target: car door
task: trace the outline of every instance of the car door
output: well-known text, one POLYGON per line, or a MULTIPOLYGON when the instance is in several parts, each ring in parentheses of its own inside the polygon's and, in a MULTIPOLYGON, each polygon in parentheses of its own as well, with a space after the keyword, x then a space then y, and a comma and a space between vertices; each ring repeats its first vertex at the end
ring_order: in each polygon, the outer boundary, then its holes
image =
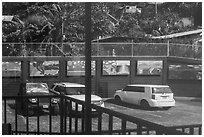
POLYGON ((141 100, 142 98, 143 100, 144 95, 144 91, 145 91, 144 87, 132 86, 129 91, 127 96, 128 96, 129 103, 137 105, 139 105, 139 104, 141 100))
POLYGON ((123 91, 124 93, 124 101, 128 103, 135 104, 136 104, 137 96, 135 96, 134 87, 132 86, 129 86, 125 87, 123 91))

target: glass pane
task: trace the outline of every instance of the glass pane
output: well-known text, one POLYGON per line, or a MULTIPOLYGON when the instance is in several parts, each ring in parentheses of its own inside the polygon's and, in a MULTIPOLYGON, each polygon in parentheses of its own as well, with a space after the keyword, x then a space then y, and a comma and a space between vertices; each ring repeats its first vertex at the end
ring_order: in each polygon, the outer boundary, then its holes
POLYGON ((5 77, 20 77, 21 73, 21 62, 2 62, 2 76, 5 77))
POLYGON ((161 75, 163 66, 162 63, 162 61, 138 61, 137 64, 137 75, 161 75))
POLYGON ((130 61, 126 60, 104 60, 103 63, 103 75, 129 75, 130 73, 130 68, 129 70, 130 65, 130 61))
POLYGON ((159 87, 155 88, 151 88, 153 89, 152 92, 155 93, 172 93, 171 89, 168 87, 159 87))
POLYGON ((196 79, 201 80, 202 78, 202 65, 195 65, 185 64, 181 64, 179 65, 169 65, 169 79, 196 79))
POLYGON ((59 61, 32 61, 34 62, 30 62, 30 76, 57 76, 59 71, 59 61))
MULTIPOLYGON (((75 60, 71 61, 67 61, 67 76, 85 76, 85 61, 83 60, 75 60)), ((91 75, 95 75, 95 61, 91 61, 91 75)))
POLYGON ((73 87, 75 88, 66 87, 66 94, 69 95, 76 95, 85 94, 85 88, 79 87, 81 88, 73 87))

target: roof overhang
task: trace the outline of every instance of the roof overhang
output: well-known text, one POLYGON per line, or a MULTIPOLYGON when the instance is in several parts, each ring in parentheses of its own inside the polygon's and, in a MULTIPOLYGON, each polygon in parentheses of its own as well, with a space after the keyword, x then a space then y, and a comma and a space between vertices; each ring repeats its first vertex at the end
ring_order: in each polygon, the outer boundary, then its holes
POLYGON ((160 36, 152 37, 152 39, 168 39, 180 37, 184 36, 193 35, 197 34, 202 33, 202 29, 198 29, 198 30, 189 31, 185 32, 175 33, 173 34, 160 36))

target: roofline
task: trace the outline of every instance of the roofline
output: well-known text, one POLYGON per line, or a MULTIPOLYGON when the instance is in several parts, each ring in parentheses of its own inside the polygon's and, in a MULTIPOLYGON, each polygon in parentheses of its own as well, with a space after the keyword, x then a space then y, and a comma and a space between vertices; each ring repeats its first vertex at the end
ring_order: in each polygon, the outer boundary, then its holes
POLYGON ((152 37, 152 39, 167 39, 172 38, 185 36, 190 35, 202 33, 202 29, 197 29, 199 30, 194 30, 185 32, 175 33, 173 34, 160 36, 152 37))
POLYGON ((138 86, 151 87, 169 87, 169 85, 157 85, 149 84, 151 85, 145 84, 130 84, 127 86, 138 86))
POLYGON ((71 87, 85 87, 85 85, 77 83, 65 82, 58 82, 60 83, 55 83, 53 84, 63 85, 63 83, 66 88, 67 86, 66 85, 68 84, 73 85, 75 86, 68 86, 71 87))

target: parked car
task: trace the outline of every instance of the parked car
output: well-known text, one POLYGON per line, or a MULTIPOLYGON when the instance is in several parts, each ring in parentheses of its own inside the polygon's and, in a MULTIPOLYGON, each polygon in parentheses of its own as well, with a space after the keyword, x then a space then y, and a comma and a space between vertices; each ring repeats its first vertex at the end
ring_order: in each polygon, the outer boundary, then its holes
POLYGON ((140 105, 142 109, 147 109, 151 107, 160 107, 166 109, 168 109, 174 106, 175 106, 175 101, 173 97, 173 94, 169 86, 167 85, 150 85, 134 84, 132 85, 128 85, 124 88, 120 90, 117 90, 114 95, 114 99, 118 102, 122 101, 128 103, 134 104, 136 105, 140 105))
MULTIPOLYGON (((85 85, 76 83, 62 82, 60 83, 54 83, 50 90, 52 92, 58 95, 64 95, 70 97, 71 97, 78 100, 85 101, 85 85)), ((78 106, 78 110, 76 112, 75 109, 76 106, 74 102, 72 104, 72 110, 70 111, 67 106, 67 114, 73 114, 75 116, 81 116, 84 111, 82 111, 82 105, 79 104, 78 106)), ((92 94, 91 97, 91 103, 99 106, 104 107, 104 103, 101 97, 92 94)), ((92 109, 92 114, 97 114, 97 111, 94 109, 92 109)), ((69 100, 66 101, 69 103, 69 100)))
POLYGON ((58 99, 56 98, 51 98, 51 104, 50 103, 50 99, 49 97, 45 97, 37 99, 36 96, 46 96, 53 95, 55 94, 49 92, 49 89, 47 83, 24 83, 24 85, 21 85, 20 91, 19 91, 18 95, 21 96, 28 96, 29 98, 24 98, 17 101, 18 104, 24 114, 27 114, 27 111, 29 116, 31 116, 37 113, 43 112, 49 112, 49 110, 51 110, 51 114, 55 114, 59 113, 59 109, 58 104, 57 105, 58 99), (36 97, 30 98, 33 96, 35 96, 36 97), (28 106, 28 111, 26 109, 28 106), (38 105, 39 103, 39 107, 38 105), (50 107, 51 106, 51 109, 50 107))

